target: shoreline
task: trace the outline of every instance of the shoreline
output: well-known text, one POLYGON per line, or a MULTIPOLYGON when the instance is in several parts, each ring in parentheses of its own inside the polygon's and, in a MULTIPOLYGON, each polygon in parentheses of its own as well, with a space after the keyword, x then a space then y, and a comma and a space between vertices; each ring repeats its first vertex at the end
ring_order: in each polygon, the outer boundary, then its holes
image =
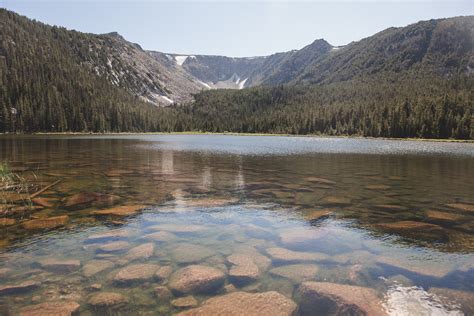
POLYGON ((426 142, 436 142, 459 143, 474 143, 474 140, 458 139, 442 139, 420 138, 397 138, 375 137, 360 136, 340 135, 309 134, 304 135, 290 134, 259 133, 247 133, 225 132, 218 133, 210 132, 135 132, 123 132, 101 133, 77 132, 38 132, 36 133, 0 133, 0 137, 9 136, 85 136, 117 136, 150 135, 212 135, 235 136, 263 136, 295 137, 331 138, 354 139, 381 140, 411 141, 426 142))

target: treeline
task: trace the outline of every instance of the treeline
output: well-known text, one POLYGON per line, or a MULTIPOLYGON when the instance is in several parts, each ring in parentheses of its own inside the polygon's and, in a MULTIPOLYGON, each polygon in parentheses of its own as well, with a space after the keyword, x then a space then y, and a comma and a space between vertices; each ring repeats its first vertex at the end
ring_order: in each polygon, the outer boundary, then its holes
POLYGON ((356 81, 319 86, 301 87, 295 86, 259 87, 235 91, 230 90, 206 91, 195 96, 195 103, 179 109, 188 115, 190 122, 180 123, 177 129, 219 132, 314 134, 339 135, 353 135, 377 137, 403 137, 474 139, 474 123, 473 119, 474 107, 474 81, 472 77, 461 75, 448 80, 428 75, 417 78, 400 78, 396 81, 379 78, 364 82, 356 81))

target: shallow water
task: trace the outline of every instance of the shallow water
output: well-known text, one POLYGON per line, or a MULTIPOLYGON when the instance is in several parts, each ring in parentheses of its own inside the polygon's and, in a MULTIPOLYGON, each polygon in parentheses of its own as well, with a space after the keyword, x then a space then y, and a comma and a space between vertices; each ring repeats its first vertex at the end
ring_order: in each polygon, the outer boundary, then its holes
POLYGON ((193 294, 198 303, 236 289, 252 293, 276 291, 300 304, 299 286, 306 281, 327 282, 373 289, 383 309, 392 315, 421 314, 473 314, 474 307, 474 144, 326 138, 183 135, 142 136, 72 137, 0 137, 0 159, 9 163, 16 172, 42 186, 62 180, 41 195, 49 204, 39 208, 0 216, 16 220, 7 226, 0 226, 0 314, 16 313, 27 306, 49 301, 72 300, 80 304, 80 314, 172 314, 189 308, 174 306, 171 301, 186 294, 174 292, 172 297, 158 298, 154 288, 162 285, 172 287, 169 276, 124 281, 116 279, 118 272, 136 264, 153 264, 174 272, 193 264, 215 267, 225 274, 225 281, 210 292, 193 294), (92 295, 103 292, 122 293, 129 302, 103 309, 90 304, 92 295), (256 276, 235 276, 232 256, 237 254, 254 262, 258 267, 256 276), (123 216, 93 213, 125 205, 136 206, 137 212, 123 216), (1 287, 19 284, 26 281, 36 282, 31 288, 2 291, 1 287), (79 260, 65 265, 44 264, 44 259, 79 260), (39 219, 63 216, 59 224, 38 223, 39 219), (141 244, 148 248, 145 252, 130 251, 141 244), (108 232, 108 237, 96 236, 108 232))

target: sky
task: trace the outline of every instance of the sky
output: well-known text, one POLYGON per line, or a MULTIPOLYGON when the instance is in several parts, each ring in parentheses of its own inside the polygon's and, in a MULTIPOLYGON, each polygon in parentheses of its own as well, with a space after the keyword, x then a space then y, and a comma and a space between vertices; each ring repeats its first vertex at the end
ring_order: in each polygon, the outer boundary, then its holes
POLYGON ((323 38, 336 47, 367 37, 392 26, 403 26, 423 20, 464 15, 474 15, 474 0, 453 0, 443 1, 419 0, 415 2, 406 0, 396 1, 392 0, 366 1, 344 0, 334 1, 302 0, 298 1, 282 0, 224 0, 220 1, 146 0, 139 1, 81 0, 0 0, 0 6, 45 23, 91 33, 105 33, 116 31, 129 41, 140 44, 144 49, 172 53, 221 55, 239 57, 259 56, 301 48, 317 39, 323 38))

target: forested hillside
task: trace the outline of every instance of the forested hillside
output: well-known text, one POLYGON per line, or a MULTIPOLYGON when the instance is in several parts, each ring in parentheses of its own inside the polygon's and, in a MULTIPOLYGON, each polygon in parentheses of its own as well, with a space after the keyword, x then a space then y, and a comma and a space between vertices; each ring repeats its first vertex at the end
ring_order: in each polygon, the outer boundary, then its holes
POLYGON ((86 34, 40 23, 0 8, 0 132, 87 132, 190 131, 313 134, 474 139, 474 87, 473 16, 420 22, 403 28, 391 28, 361 41, 337 49, 321 39, 302 49, 258 58, 237 59, 215 56, 197 56, 193 58, 157 52, 149 52, 113 33, 102 35, 86 34), (213 90, 197 92, 206 88, 205 78, 248 88, 240 90, 213 90), (172 105, 165 108, 155 106, 161 102, 172 105), (236 76, 235 71, 242 72, 247 78, 236 76))

